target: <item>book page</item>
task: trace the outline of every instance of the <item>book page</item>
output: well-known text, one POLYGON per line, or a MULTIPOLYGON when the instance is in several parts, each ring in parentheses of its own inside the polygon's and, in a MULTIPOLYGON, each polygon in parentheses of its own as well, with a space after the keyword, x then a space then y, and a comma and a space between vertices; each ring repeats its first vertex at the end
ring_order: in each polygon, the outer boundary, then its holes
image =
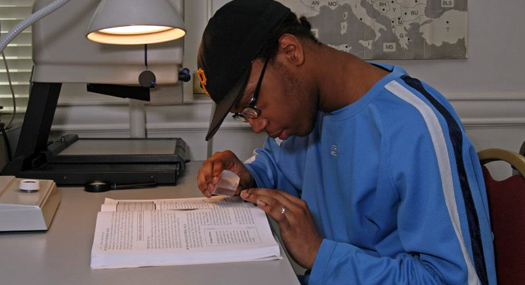
POLYGON ((198 198, 174 199, 143 200, 117 200, 106 198, 104 203, 101 208, 101 211, 126 211, 149 210, 176 209, 200 209, 222 207, 228 205, 238 207, 250 207, 249 203, 245 203, 238 197, 233 197, 215 196, 210 198, 206 198, 202 197, 198 198))
POLYGON ((92 253, 92 268, 99 268, 135 267, 139 266, 160 265, 191 264, 276 259, 282 258, 279 248, 271 232, 265 213, 253 204, 225 197, 218 197, 212 200, 207 198, 160 200, 115 200, 107 201, 109 205, 117 206, 115 211, 103 211, 98 213, 92 253), (159 206, 161 210, 150 210, 153 206, 159 206))

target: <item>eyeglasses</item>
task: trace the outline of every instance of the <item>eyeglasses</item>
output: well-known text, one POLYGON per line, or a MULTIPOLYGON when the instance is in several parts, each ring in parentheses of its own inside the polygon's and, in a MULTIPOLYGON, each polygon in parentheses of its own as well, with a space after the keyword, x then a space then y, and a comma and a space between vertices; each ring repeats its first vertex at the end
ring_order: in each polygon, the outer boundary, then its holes
POLYGON ((248 119, 254 119, 258 118, 261 112, 255 105, 259 95, 262 81, 264 76, 265 70, 269 61, 269 57, 265 62, 263 67, 255 89, 254 94, 249 104, 243 108, 241 112, 233 114, 233 118, 237 121, 244 122, 248 122, 248 119))

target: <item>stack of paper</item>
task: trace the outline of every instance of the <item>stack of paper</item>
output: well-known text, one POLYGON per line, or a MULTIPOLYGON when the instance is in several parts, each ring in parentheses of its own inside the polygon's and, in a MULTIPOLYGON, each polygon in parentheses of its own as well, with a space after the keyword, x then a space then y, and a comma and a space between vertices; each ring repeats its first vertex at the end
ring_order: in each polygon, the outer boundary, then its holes
POLYGON ((282 259, 280 249, 272 233, 265 213, 253 204, 244 202, 237 197, 231 198, 218 196, 210 198, 172 199, 158 200, 117 200, 107 199, 98 214, 91 258, 91 268, 114 268, 216 263, 282 259))

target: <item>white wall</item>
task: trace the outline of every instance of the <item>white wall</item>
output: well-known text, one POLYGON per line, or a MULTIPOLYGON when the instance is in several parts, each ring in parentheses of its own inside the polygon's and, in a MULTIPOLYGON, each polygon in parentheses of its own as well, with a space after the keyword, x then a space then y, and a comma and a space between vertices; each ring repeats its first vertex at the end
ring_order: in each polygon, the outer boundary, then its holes
MULTIPOLYGON (((479 150, 491 147, 499 147, 517 151, 525 138, 525 78, 522 68, 525 64, 525 57, 520 54, 525 44, 523 28, 525 24, 525 1, 521 0, 494 1, 488 0, 469 1, 469 37, 468 44, 469 58, 465 60, 419 60, 387 61, 387 63, 401 65, 413 76, 429 83, 438 89, 452 102, 459 114, 475 146, 479 150)), ((149 137, 182 137, 189 145, 191 158, 197 160, 205 159, 207 146, 204 140, 207 129, 211 106, 208 100, 203 100, 201 95, 193 96, 188 84, 185 84, 185 104, 169 106, 147 106, 147 125, 149 137)), ((129 135, 128 126, 127 101, 122 99, 102 99, 107 102, 101 105, 99 100, 68 100, 69 94, 62 94, 53 129, 57 132, 76 133, 84 137, 125 137, 129 135)), ((242 158, 250 156, 251 150, 262 143, 265 135, 254 135, 248 127, 228 120, 216 135, 213 145, 215 151, 229 148, 239 153, 242 158)), ((189 34, 185 39, 185 53, 184 66, 196 71, 196 53, 207 18, 206 9, 208 3, 204 0, 185 0, 185 19, 189 34)), ((216 9, 227 0, 215 0, 213 9, 216 9)))
MULTIPOLYGON (((522 15, 525 10, 525 1, 519 0, 498 1, 484 0, 468 1, 469 17, 469 35, 468 46, 469 58, 464 60, 402 61, 390 61, 405 67, 412 75, 430 83, 444 94, 452 103, 460 116, 472 142, 478 150, 494 147, 504 148, 517 152, 525 139, 525 76, 523 69, 525 62, 525 57, 521 54, 525 45, 524 31, 525 19, 522 15)), ((492 170, 496 170, 496 176, 501 178, 505 175, 498 169, 493 169, 494 163, 488 166, 492 170)))

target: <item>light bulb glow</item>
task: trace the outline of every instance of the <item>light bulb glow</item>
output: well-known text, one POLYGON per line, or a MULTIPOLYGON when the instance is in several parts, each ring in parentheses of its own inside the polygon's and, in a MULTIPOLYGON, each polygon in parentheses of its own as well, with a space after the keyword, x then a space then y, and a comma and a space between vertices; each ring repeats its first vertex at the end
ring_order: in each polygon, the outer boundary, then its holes
POLYGON ((172 28, 164 26, 144 25, 131 25, 129 26, 125 26, 109 28, 103 29, 98 32, 102 33, 116 35, 131 35, 148 34, 157 33, 169 30, 172 28))
POLYGON ((103 33, 99 31, 95 31, 87 34, 86 36, 90 41, 106 44, 128 45, 151 44, 159 43, 174 40, 181 38, 186 34, 185 30, 176 28, 170 28, 154 33, 132 34, 113 34, 103 33))

